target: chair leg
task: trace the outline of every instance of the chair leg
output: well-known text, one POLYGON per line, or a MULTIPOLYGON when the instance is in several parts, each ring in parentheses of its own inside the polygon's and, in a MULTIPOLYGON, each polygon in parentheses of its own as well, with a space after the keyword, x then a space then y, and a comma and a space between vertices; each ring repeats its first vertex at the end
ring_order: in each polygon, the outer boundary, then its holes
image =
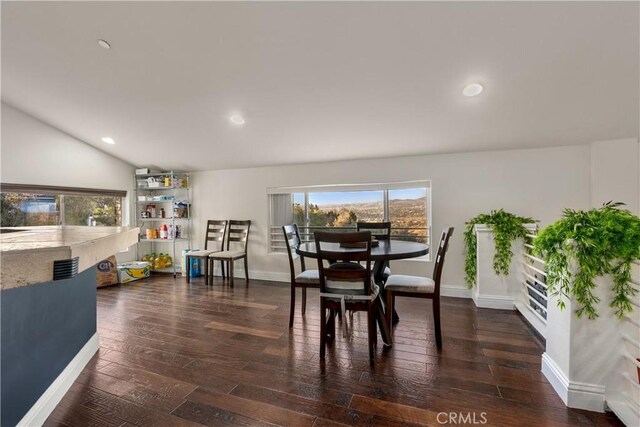
POLYGON ((436 340, 437 348, 440 349, 442 348, 441 324, 440 317, 440 303, 439 298, 433 298, 433 307, 434 321, 436 340))
POLYGON ((373 328, 373 337, 372 335, 373 341, 374 349, 377 349, 378 330, 377 325, 377 304, 378 303, 374 302, 370 304, 372 326, 373 328))
POLYGON ((320 334, 320 360, 325 360, 326 334, 326 311, 324 302, 321 298, 320 317, 320 323, 321 327, 320 334))
POLYGON ((394 302, 395 298, 392 291, 388 289, 386 297, 386 309, 385 313, 386 321, 389 332, 390 337, 392 337, 393 333, 392 315, 394 308, 394 302))
POLYGON ((369 303, 367 312, 368 334, 369 356, 371 362, 373 362, 375 357, 375 336, 377 333, 375 327, 375 321, 373 309, 373 304, 369 303))
POLYGON ((244 258, 245 279, 248 285, 249 278, 248 273, 248 260, 246 256, 244 258))
POLYGON ((289 328, 292 328, 293 324, 295 308, 296 288, 294 284, 292 282, 291 287, 291 294, 290 309, 289 324, 289 328))
POLYGON ((208 258, 202 260, 204 265, 203 264, 204 273, 205 285, 208 285, 209 281, 209 265, 208 258))
POLYGON ((229 278, 229 282, 230 286, 233 286, 234 282, 234 261, 232 258, 229 262, 229 272, 228 270, 229 278))
POLYGON ((190 258, 188 254, 186 257, 186 266, 183 268, 186 268, 186 282, 189 283, 190 283, 190 258))
POLYGON ((333 309, 329 309, 329 318, 326 324, 327 326, 327 334, 330 340, 332 341, 335 339, 336 333, 335 334, 336 328, 336 315, 337 311, 333 309))
POLYGON ((306 287, 303 287, 302 290, 302 303, 301 301, 302 307, 302 314, 303 316, 306 312, 306 307, 307 291, 306 287))
POLYGON ((225 262, 222 260, 220 260, 221 268, 221 275, 222 279, 225 279, 226 275, 225 274, 225 262))

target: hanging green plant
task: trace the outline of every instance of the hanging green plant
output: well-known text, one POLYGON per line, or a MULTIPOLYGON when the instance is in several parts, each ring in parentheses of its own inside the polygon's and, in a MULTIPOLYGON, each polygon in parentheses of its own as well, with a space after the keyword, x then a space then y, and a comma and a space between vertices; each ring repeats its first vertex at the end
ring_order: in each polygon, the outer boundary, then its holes
POLYGON ((464 240, 466 253, 465 268, 465 280, 470 288, 475 284, 477 272, 477 259, 476 255, 477 247, 477 237, 474 228, 476 224, 484 224, 493 229, 495 245, 495 253, 493 263, 494 272, 498 275, 508 275, 513 254, 511 250, 511 245, 514 240, 525 237, 528 231, 524 224, 536 223, 533 218, 516 216, 501 209, 487 214, 482 214, 477 216, 466 222, 466 229, 464 233, 464 240))
POLYGON ((596 287, 595 278, 609 273, 613 281, 612 289, 613 298, 610 304, 619 319, 632 310, 631 299, 637 291, 630 285, 632 261, 640 258, 640 218, 627 210, 621 209, 622 203, 609 202, 598 208, 586 211, 564 210, 562 219, 542 230, 534 241, 534 252, 545 260, 547 273, 547 284, 550 295, 561 296, 558 300, 558 306, 564 309, 566 305, 563 298, 575 297, 579 307, 575 310, 578 317, 584 315, 591 320, 598 317, 595 306, 600 300, 592 293, 596 287))

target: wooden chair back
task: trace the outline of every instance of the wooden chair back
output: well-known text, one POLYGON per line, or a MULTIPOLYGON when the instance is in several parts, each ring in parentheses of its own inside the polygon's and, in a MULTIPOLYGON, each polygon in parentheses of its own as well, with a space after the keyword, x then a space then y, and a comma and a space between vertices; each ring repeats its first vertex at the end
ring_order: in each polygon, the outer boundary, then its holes
POLYGON ((220 248, 219 246, 220 251, 224 249, 223 245, 227 227, 227 220, 208 220, 206 228, 204 250, 208 250, 210 242, 219 242, 220 248))
POLYGON ((357 231, 370 231, 372 235, 378 240, 390 240, 391 236, 391 222, 357 222, 357 231))
POLYGON ((343 282, 349 284, 348 291, 343 293, 371 295, 371 233, 368 231, 339 233, 333 232, 314 232, 320 282, 321 292, 326 293, 339 293, 335 286, 326 285, 343 282), (346 251, 336 249, 326 244, 346 244, 351 247, 346 251), (328 264, 332 260, 341 260, 342 262, 328 264), (364 267, 356 262, 365 262, 364 267), (324 266, 326 260, 328 265, 324 266))
MULTIPOLYGON (((301 243, 301 241, 297 224, 292 224, 290 225, 284 225, 282 228, 285 240, 289 262, 290 269, 292 280, 295 280, 296 275, 295 270, 294 260, 293 258, 296 251, 299 247, 301 243)), ((300 261, 301 265, 302 271, 306 271, 305 260, 303 256, 299 256, 300 261)))
POLYGON ((446 253, 448 249, 450 239, 454 231, 454 227, 445 226, 442 230, 440 238, 436 255, 434 269, 432 277, 435 283, 435 288, 434 293, 439 295, 441 278, 446 253))
POLYGON ((229 220, 227 229, 226 244, 227 250, 231 250, 231 243, 233 243, 240 246, 240 249, 236 249, 246 253, 247 251, 248 236, 251 224, 251 220, 229 220))

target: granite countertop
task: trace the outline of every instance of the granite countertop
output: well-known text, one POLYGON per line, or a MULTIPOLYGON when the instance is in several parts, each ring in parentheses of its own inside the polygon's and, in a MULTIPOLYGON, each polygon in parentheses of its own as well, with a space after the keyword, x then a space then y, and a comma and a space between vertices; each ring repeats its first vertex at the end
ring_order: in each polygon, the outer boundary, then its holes
POLYGON ((0 255, 1 259, 0 280, 2 290, 44 282, 51 281, 53 277, 53 261, 79 257, 79 272, 91 267, 103 259, 123 250, 138 242, 139 228, 135 227, 97 227, 75 226, 42 226, 34 227, 0 228, 0 255))

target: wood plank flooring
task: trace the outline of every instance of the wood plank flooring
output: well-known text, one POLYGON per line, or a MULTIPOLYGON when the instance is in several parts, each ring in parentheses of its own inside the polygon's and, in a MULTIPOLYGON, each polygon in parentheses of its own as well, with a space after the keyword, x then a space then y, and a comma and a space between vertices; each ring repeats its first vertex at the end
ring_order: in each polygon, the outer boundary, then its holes
POLYGON ((438 353, 433 335, 430 302, 398 298, 401 321, 395 328, 393 348, 383 348, 380 338, 374 366, 368 362, 366 315, 358 312, 351 318, 353 334, 348 340, 339 335, 327 350, 325 363, 319 361, 319 316, 317 291, 309 290, 307 313, 303 319, 298 308, 293 329, 288 329, 289 285, 270 282, 251 281, 247 289, 243 280, 236 280, 234 289, 218 278, 209 288, 198 278, 187 285, 183 278, 161 275, 142 281, 98 290, 98 328, 101 348, 48 419, 45 426, 191 426, 200 425, 365 426, 464 425, 441 412, 465 416, 468 423, 485 419, 488 426, 597 426, 622 425, 613 415, 566 409, 540 371, 540 360, 543 349, 518 314, 508 311, 477 309, 469 299, 442 298, 443 349, 438 353))

